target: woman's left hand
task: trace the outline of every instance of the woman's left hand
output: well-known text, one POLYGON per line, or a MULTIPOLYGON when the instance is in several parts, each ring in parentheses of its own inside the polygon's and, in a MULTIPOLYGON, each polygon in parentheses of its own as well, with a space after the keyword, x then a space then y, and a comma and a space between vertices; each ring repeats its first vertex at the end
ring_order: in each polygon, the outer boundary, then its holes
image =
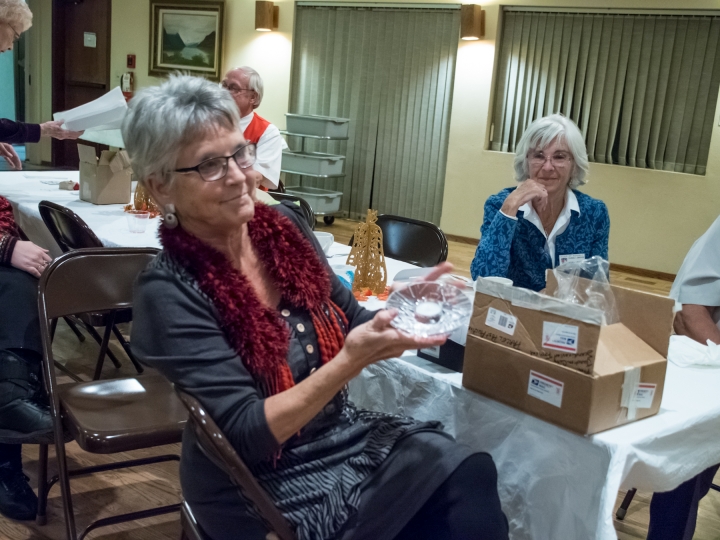
POLYGON ((29 241, 17 240, 11 256, 11 266, 27 272, 36 277, 39 278, 52 259, 48 254, 48 250, 40 247, 29 241))

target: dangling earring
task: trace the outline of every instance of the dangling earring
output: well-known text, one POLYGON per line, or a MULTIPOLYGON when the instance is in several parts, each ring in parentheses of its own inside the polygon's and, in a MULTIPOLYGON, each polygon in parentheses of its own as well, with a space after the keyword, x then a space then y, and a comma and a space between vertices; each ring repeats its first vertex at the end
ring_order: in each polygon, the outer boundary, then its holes
POLYGON ((173 204, 166 204, 164 207, 165 212, 164 213, 164 224, 167 228, 172 229, 176 228, 178 224, 178 220, 175 212, 175 208, 173 204))

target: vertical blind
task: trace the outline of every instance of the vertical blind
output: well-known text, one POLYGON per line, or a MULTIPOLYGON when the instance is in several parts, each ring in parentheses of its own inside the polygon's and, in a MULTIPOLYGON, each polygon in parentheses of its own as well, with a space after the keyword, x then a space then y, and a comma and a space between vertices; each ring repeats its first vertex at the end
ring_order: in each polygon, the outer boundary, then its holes
MULTIPOLYGON (((459 9, 324 7, 297 5, 296 12, 290 103, 291 112, 351 118, 349 141, 323 142, 306 141, 306 149, 346 155, 344 179, 313 180, 303 176, 303 184, 343 192, 342 210, 351 218, 362 219, 370 206, 378 211, 439 223, 442 204, 453 81, 459 31, 459 9)), ((294 150, 300 143, 291 140, 294 150)))
POLYGON ((525 128, 535 119, 557 111, 577 122, 585 138, 590 161, 705 175, 720 78, 720 17, 632 14, 558 13, 508 10, 504 14, 493 114, 491 150, 513 152, 525 128))

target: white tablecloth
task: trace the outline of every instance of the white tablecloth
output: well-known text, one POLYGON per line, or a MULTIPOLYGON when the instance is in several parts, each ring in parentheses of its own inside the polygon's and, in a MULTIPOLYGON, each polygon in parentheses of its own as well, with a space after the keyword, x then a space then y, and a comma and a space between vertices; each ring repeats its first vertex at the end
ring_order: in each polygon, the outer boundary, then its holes
POLYGON ((38 203, 44 199, 68 207, 81 217, 107 247, 161 247, 157 238, 158 217, 149 221, 145 233, 130 233, 122 204, 104 205, 94 205, 79 199, 79 192, 60 190, 56 184, 62 180, 78 180, 79 173, 75 171, 30 171, 26 172, 0 172, 0 194, 9 200, 13 206, 17 222, 31 240, 42 247, 49 249, 53 256, 61 255, 61 251, 43 223, 38 210, 38 203))
MULTIPOLYGON (((618 489, 634 487, 650 491, 669 490, 720 461, 720 402, 717 391, 720 386, 720 370, 678 367, 669 362, 661 412, 653 417, 589 437, 582 437, 467 390, 461 386, 461 376, 413 355, 372 365, 350 384, 351 398, 361 407, 411 415, 422 420, 441 420, 449 432, 476 450, 490 452, 498 466, 500 495, 509 520, 513 539, 559 540, 616 539, 612 518, 618 489)), ((41 182, 57 178, 77 180, 78 172, 0 172, 0 193, 13 203, 18 222, 32 240, 59 255, 59 250, 42 223, 37 207, 39 200, 47 199, 73 209, 107 246, 159 246, 156 233, 159 219, 152 220, 145 234, 129 233, 121 205, 98 206, 78 200, 78 192, 68 192, 41 182)), ((343 264, 350 247, 335 243, 328 255, 331 264, 343 264)), ((390 277, 412 265, 388 259, 388 273, 390 277)), ((366 304, 369 309, 381 308, 383 304, 374 299, 366 304)))
POLYGON ((720 402, 717 390, 720 386, 720 369, 680 368, 669 362, 661 410, 656 416, 588 437, 580 436, 465 389, 460 385, 463 376, 411 355, 368 367, 350 385, 350 397, 359 407, 412 416, 421 420, 440 420, 458 440, 493 456, 499 472, 499 490, 504 510, 510 522, 511 539, 554 539, 616 539, 613 518, 618 490, 633 487, 649 491, 668 491, 720 461, 720 402))

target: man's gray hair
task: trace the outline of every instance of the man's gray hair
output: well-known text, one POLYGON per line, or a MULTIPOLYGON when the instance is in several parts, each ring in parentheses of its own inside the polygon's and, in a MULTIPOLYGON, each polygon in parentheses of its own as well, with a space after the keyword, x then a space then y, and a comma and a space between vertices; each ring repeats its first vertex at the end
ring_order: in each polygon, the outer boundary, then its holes
POLYGON ((240 71, 248 77, 248 87, 257 94, 256 102, 253 107, 255 109, 259 107, 262 101, 264 92, 264 84, 262 79, 258 72, 249 66, 242 66, 244 67, 235 68, 240 71))
POLYGON ((154 173, 162 181, 170 181, 180 152, 185 146, 204 137, 207 133, 219 128, 230 130, 239 130, 239 114, 237 106, 228 91, 202 78, 183 75, 171 75, 168 80, 160 85, 143 89, 130 101, 128 111, 122 125, 122 134, 126 149, 130 157, 134 174, 139 181, 143 182, 154 173))
POLYGON ((13 30, 20 35, 31 27, 33 15, 26 3, 22 0, 0 0, 0 21, 10 25, 13 30))
POLYGON ((536 120, 529 125, 523 134, 518 144, 514 160, 515 178, 517 182, 524 182, 529 177, 528 154, 532 151, 545 149, 553 140, 558 139, 566 143, 572 155, 574 164, 569 183, 569 187, 574 189, 587 183, 587 175, 589 167, 586 146, 581 132, 573 121, 560 114, 553 114, 536 120))

